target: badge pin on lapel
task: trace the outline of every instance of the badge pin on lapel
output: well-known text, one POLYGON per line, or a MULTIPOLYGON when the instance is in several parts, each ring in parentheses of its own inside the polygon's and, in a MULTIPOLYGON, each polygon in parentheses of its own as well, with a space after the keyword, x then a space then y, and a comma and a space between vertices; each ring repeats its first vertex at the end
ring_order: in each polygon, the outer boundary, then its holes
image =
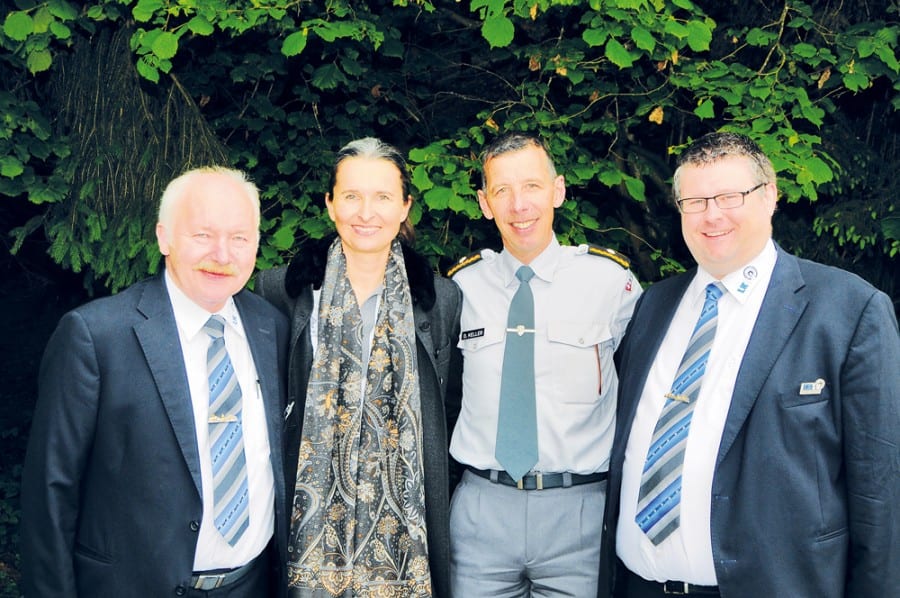
POLYGON ((820 395, 826 384, 823 379, 820 378, 813 382, 807 382, 801 383, 799 393, 801 395, 820 395))

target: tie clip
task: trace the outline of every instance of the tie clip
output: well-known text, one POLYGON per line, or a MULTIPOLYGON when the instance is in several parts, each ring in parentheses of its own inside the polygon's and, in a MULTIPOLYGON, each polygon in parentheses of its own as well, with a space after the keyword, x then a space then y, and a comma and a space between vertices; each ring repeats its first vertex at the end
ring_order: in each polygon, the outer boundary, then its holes
POLYGON ((521 324, 513 328, 507 328, 505 332, 513 332, 520 336, 524 335, 525 332, 531 333, 535 333, 535 329, 530 329, 521 324))
POLYGON ((237 416, 233 414, 228 415, 211 414, 208 419, 208 423, 226 423, 237 422, 238 420, 237 416))
POLYGON ((688 403, 690 402, 690 398, 688 395, 672 393, 673 392, 669 392, 664 395, 666 398, 681 402, 688 403))

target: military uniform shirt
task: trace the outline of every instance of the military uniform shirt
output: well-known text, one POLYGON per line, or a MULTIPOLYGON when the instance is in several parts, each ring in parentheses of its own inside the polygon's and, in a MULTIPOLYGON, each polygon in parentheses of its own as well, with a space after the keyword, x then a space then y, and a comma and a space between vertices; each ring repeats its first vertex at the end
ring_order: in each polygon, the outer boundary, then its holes
MULTIPOLYGON (((555 240, 529 265, 536 273, 530 282, 535 304, 535 379, 539 460, 533 470, 548 473, 569 472, 583 474, 606 471, 614 432, 617 379, 612 356, 623 335, 642 289, 631 272, 615 260, 593 254, 589 246, 562 246, 555 240)), ((502 469, 494 455, 497 428, 501 374, 509 304, 520 283, 514 274, 521 264, 507 252, 482 251, 478 261, 457 270, 452 278, 463 290, 460 347, 464 357, 462 409, 451 440, 451 454, 458 462, 481 469, 502 469)))

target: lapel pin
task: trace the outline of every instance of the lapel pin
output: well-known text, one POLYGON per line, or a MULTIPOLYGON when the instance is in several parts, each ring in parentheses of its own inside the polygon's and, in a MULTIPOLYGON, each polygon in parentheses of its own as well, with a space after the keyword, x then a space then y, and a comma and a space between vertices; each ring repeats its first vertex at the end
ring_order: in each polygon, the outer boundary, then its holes
POLYGON ((826 384, 823 379, 820 378, 813 382, 807 382, 801 383, 799 393, 801 395, 820 395, 826 384))

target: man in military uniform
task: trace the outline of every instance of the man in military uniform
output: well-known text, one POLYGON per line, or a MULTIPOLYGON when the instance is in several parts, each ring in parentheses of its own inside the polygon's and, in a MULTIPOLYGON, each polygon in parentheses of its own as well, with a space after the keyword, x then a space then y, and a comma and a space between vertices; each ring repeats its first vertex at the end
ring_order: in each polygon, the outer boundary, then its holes
POLYGON ((541 139, 512 133, 496 140, 484 151, 482 187, 477 193, 484 216, 495 221, 505 247, 499 254, 488 249, 464 259, 448 273, 463 290, 460 345, 464 357, 462 405, 451 443, 451 455, 466 468, 451 505, 451 583, 454 596, 596 596, 608 459, 612 443, 617 382, 612 356, 625 330, 641 289, 625 258, 612 251, 589 246, 560 246, 553 231, 554 210, 565 200, 565 185, 541 139))

